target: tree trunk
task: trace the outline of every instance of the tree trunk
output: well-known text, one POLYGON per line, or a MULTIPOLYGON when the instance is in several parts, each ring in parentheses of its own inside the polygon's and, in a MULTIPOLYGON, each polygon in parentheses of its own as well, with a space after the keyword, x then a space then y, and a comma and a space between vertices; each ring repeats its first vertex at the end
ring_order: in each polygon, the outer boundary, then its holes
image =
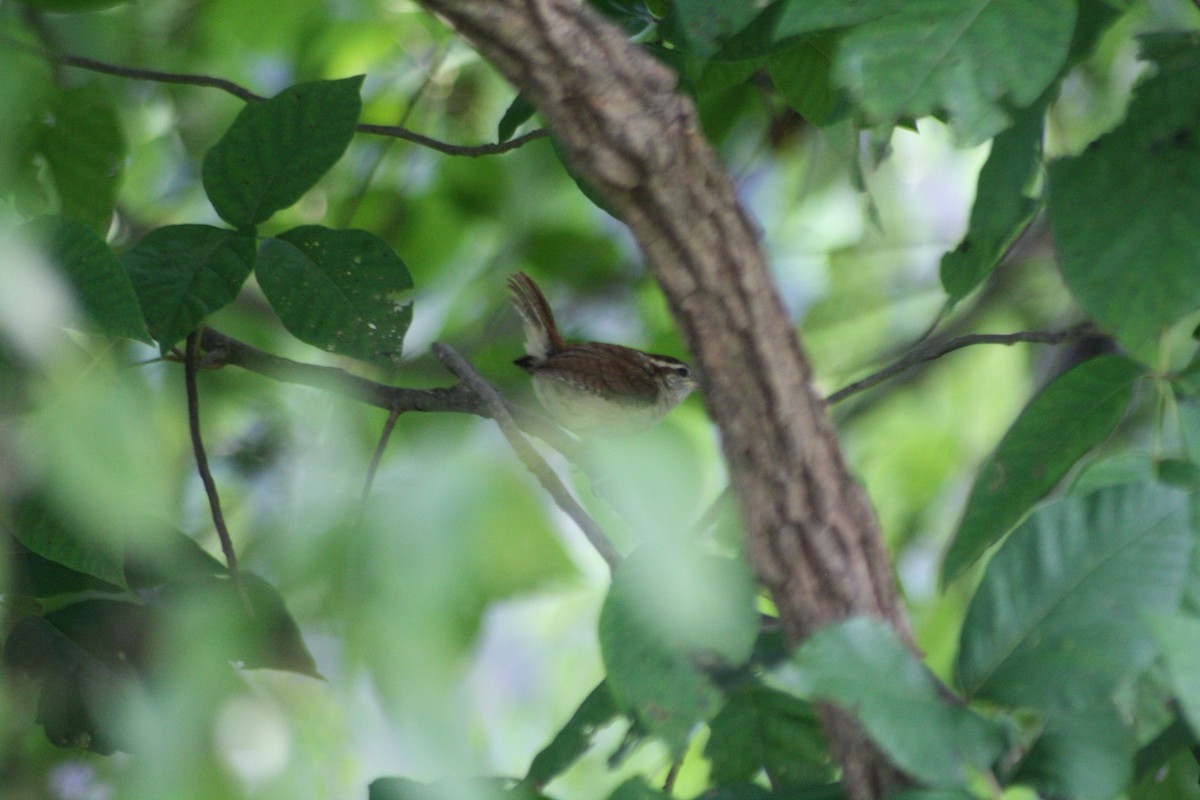
MULTIPOLYGON (((759 232, 739 204, 732 183, 701 132, 693 102, 675 93, 677 76, 576 0, 422 0, 425 6, 444 17, 533 102, 548 123, 574 172, 594 187, 612 212, 630 226, 668 299, 673 315, 697 364, 709 412, 718 426, 742 511, 750 557, 761 581, 770 591, 793 642, 828 623, 859 613, 886 619, 911 641, 874 511, 846 467, 823 403, 812 388, 810 367, 773 284, 758 243, 759 232)), ((874 800, 905 784, 905 778, 881 756, 849 714, 827 706, 822 717, 853 800, 874 800)))

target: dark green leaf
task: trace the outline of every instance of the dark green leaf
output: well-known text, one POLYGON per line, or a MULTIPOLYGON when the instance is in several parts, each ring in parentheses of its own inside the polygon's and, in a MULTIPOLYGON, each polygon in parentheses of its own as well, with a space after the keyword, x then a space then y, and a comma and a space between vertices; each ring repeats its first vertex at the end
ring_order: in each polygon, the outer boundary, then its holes
POLYGON ((660 737, 676 756, 683 754, 692 726, 713 716, 720 709, 721 695, 703 666, 738 665, 750 657, 758 625, 753 582, 743 562, 704 556, 683 547, 644 545, 618 565, 599 622, 599 637, 610 688, 620 708, 635 711, 651 732, 660 737))
POLYGON ((832 57, 835 40, 829 36, 808 37, 801 43, 787 50, 772 55, 768 61, 768 71, 774 84, 791 108, 813 124, 822 127, 836 120, 845 105, 840 93, 833 85, 831 79, 832 57))
POLYGON ((127 600, 87 599, 67 605, 44 615, 44 619, 88 654, 118 673, 131 669, 143 669, 147 666, 152 620, 151 610, 145 605, 127 600))
POLYGON ((609 795, 609 800, 669 800, 668 795, 649 786, 642 777, 636 776, 628 779, 609 795))
POLYGON ((966 767, 988 768, 1004 747, 1003 730, 962 706, 949 703, 940 693, 937 682, 889 626, 878 620, 862 617, 822 628, 801 645, 790 664, 775 672, 779 680, 804 698, 829 701, 852 711, 873 739, 895 764, 927 785, 943 787, 965 787, 971 775, 966 767))
POLYGON ((1144 372, 1132 359, 1109 355, 1087 360, 1055 379, 1034 398, 1009 429, 988 462, 980 470, 970 493, 962 522, 947 551, 942 568, 942 583, 953 581, 1022 518, 1032 505, 1053 488, 1078 459, 1109 436, 1123 417, 1131 399, 1134 381, 1144 372))
POLYGON ((202 323, 205 318, 235 299, 254 264, 254 239, 228 230, 202 225, 175 225, 153 230, 133 249, 125 254, 122 259, 128 271, 151 333, 164 353, 202 323))
POLYGON ((467 778, 424 783, 405 778, 387 777, 374 780, 368 787, 368 800, 459 800, 463 798, 474 800, 544 800, 543 796, 521 784, 509 785, 509 781, 496 778, 467 778))
POLYGON ((260 249, 257 271, 258 283, 286 328, 299 339, 320 348, 387 367, 399 361, 404 335, 411 320, 411 304, 399 305, 393 295, 413 286, 407 267, 385 241, 365 231, 328 229, 320 226, 304 226, 264 241, 260 249))
POLYGON ((1109 800, 1120 795, 1130 777, 1134 741, 1114 708, 1101 706, 1081 713, 1049 720, 1044 731, 1018 769, 1013 781, 1035 786, 1042 797, 1062 797, 1074 800, 1109 800))
POLYGON ((711 56, 719 49, 720 43, 743 29, 762 12, 762 6, 754 0, 676 0, 674 11, 683 35, 688 43, 691 54, 702 59, 711 56))
POLYGON ((149 337, 138 300, 126 269, 104 241, 83 223, 68 217, 40 217, 22 229, 44 248, 47 256, 60 270, 74 290, 77 301, 96 330, 103 335, 127 338, 149 343, 149 337))
POLYGON ((96 11, 105 9, 129 2, 129 0, 18 0, 23 4, 43 11, 55 13, 79 13, 96 11))
POLYGON ((253 616, 248 616, 233 581, 227 576, 187 579, 167 585, 154 598, 155 611, 170 612, 176 607, 206 609, 215 629, 219 628, 225 661, 236 662, 248 669, 269 669, 286 670, 320 679, 315 663, 304 642, 298 627, 288 611, 278 591, 262 578, 250 572, 242 571, 241 578, 253 616))
POLYGON ((1194 734, 1200 738, 1200 664, 1196 657, 1200 650, 1200 621, 1193 616, 1171 615, 1151 619, 1151 626, 1163 655, 1170 678, 1170 683, 1175 697, 1194 734))
POLYGON ((959 682, 969 696, 1058 713, 1103 705, 1120 680, 1138 673, 1153 658, 1155 647, 1143 613, 1174 610, 1180 602, 1192 549, 1187 494, 1155 484, 1116 486, 1082 497, 1071 496, 1037 510, 1008 537, 991 560, 970 605, 963 625, 956 669, 959 682))
POLYGON ((107 234, 111 221, 120 171, 126 150, 123 132, 114 106, 107 95, 98 85, 90 84, 76 89, 62 91, 52 99, 45 118, 38 145, 52 173, 63 213, 81 220, 100 235, 107 234))
POLYGON ((1124 122, 1076 157, 1060 159, 1049 167, 1049 214, 1065 282, 1087 312, 1129 346, 1141 352, 1154 351, 1155 341, 1164 328, 1200 306, 1200 228, 1193 223, 1200 215, 1200 51, 1195 34, 1159 35, 1144 38, 1143 55, 1157 64, 1137 89, 1124 122))
POLYGON ((780 3, 784 8, 775 27, 775 38, 780 39, 812 32, 855 25, 892 13, 897 0, 791 0, 780 3))
POLYGON ((834 71, 836 79, 856 97, 872 123, 887 125, 944 111, 964 143, 980 143, 1009 126, 1008 107, 1027 107, 1045 91, 1067 60, 1077 5, 1071 0, 880 0, 866 8, 886 7, 888 12, 850 28, 840 43, 834 71))
POLYGON ((48 739, 58 747, 78 747, 105 754, 124 748, 121 739, 121 717, 118 704, 127 696, 127 681, 74 643, 46 620, 36 617, 25 617, 13 628, 4 646, 4 663, 9 667, 23 671, 39 681, 40 687, 36 722, 42 725, 48 739))
POLYGON ((722 710, 710 723, 710 737, 704 752, 711 764, 711 781, 718 785, 729 785, 752 781, 763 769, 773 786, 795 786, 829 780, 831 767, 820 725, 810 705, 792 695, 751 682, 734 692, 722 710))
POLYGON ((988 276, 1012 243, 1031 220, 1039 204, 1027 194, 1037 174, 1040 161, 1045 105, 1040 102, 1014 115, 1013 127, 1002 132, 993 140, 990 154, 979 175, 967 234, 954 250, 944 255, 941 261, 941 281, 952 304, 964 298, 988 276))
POLYGON ((640 35, 654 24, 654 17, 643 0, 589 0, 589 4, 621 27, 627 37, 635 37, 640 35))
POLYGON ((588 750, 595 732, 619 716, 619 711, 606 683, 601 682, 585 699, 563 728, 558 732, 550 743, 536 755, 523 782, 536 787, 542 787, 566 769, 588 750))
POLYGON ((499 142, 504 142, 511 138, 518 128, 532 117, 536 110, 523 93, 517 95, 506 110, 498 125, 497 138, 499 142))
POLYGON ((5 536, 0 538, 0 545, 8 554, 9 581, 7 592, 12 596, 22 596, 30 598, 45 598, 85 591, 119 591, 121 587, 69 568, 34 553, 24 546, 15 538, 5 536))
POLYGON ((248 103, 219 142, 205 155, 202 173, 204 188, 220 218, 240 229, 252 228, 276 212, 295 203, 339 160, 351 140, 361 111, 360 89, 363 75, 339 80, 311 82, 292 86, 264 103, 248 103))
POLYGON ((888 800, 976 800, 976 795, 965 790, 955 789, 912 789, 893 794, 888 796, 888 800))
POLYGON ((123 543, 108 537, 83 535, 41 498, 30 496, 18 501, 13 513, 12 533, 18 541, 36 555, 76 572, 92 576, 112 585, 125 588, 123 543))

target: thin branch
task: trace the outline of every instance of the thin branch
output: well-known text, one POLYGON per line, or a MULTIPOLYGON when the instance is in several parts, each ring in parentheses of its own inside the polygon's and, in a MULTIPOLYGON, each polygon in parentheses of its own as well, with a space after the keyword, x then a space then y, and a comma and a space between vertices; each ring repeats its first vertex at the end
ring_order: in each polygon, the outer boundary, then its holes
MULTIPOLYGON (((461 384, 446 388, 416 389, 390 386, 352 374, 342 369, 302 363, 270 354, 206 326, 202 331, 201 342, 205 354, 201 365, 207 368, 217 368, 228 365, 240 367, 280 382, 302 385, 336 393, 357 401, 390 411, 466 413, 487 418, 491 416, 484 402, 476 392, 461 384)), ((507 402, 506 407, 521 428, 572 460, 578 451, 578 441, 544 416, 507 402)))
POLYGON ((663 794, 671 795, 683 762, 682 758, 672 762, 663 783, 662 790, 663 794))
POLYGON ((219 494, 209 466, 201 435, 198 391, 196 379, 199 358, 200 336, 199 331, 193 331, 187 338, 184 362, 189 427, 197 468, 207 495, 213 520, 229 571, 244 606, 249 614, 254 615, 248 594, 242 581, 235 550, 221 508, 219 494))
POLYGON ((1095 330, 1091 323, 1083 323, 1072 328, 1056 331, 1026 331, 1009 334, 970 334, 947 340, 932 342, 909 353, 888 366, 829 395, 826 403, 833 405, 853 395, 871 388, 920 363, 931 361, 956 350, 979 344, 995 344, 1008 345, 1023 343, 1059 344, 1078 340, 1092 334, 1095 330))
POLYGON ((433 353, 451 373, 478 395, 518 456, 564 512, 574 520, 589 541, 613 571, 620 560, 620 556, 603 531, 573 497, 549 465, 522 434, 514 421, 502 396, 491 386, 456 352, 446 344, 437 341, 432 347, 433 353))
MULTIPOLYGON (((58 64, 129 79, 161 83, 189 85, 218 89, 247 102, 260 102, 268 99, 228 79, 198 74, 177 73, 126 67, 89 58, 56 52, 5 36, 0 34, 1 41, 58 64)), ((550 133, 542 128, 503 142, 474 145, 457 145, 441 141, 398 126, 357 124, 356 131, 401 139, 448 155, 474 157, 506 153, 534 140, 547 137, 550 133)))

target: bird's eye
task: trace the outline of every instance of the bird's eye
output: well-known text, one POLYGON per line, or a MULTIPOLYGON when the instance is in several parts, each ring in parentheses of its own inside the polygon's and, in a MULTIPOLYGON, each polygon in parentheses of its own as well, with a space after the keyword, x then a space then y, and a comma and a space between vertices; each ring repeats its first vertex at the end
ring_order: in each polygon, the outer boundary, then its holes
POLYGON ((687 366, 681 365, 675 368, 675 372, 680 376, 686 378, 691 377, 691 371, 687 366))

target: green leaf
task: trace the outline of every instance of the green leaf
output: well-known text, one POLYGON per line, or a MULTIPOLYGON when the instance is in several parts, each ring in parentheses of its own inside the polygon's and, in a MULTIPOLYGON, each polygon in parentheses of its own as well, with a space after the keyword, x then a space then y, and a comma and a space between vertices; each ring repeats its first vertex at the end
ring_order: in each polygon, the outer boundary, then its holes
POLYGON ((43 11, 55 13, 81 13, 102 10, 129 2, 129 0, 18 0, 23 4, 43 11))
POLYGON ((1075 18, 1075 0, 878 0, 865 6, 869 9, 886 8, 889 12, 850 28, 840 44, 834 70, 836 79, 856 97, 873 124, 890 125, 900 120, 945 112, 965 144, 979 144, 1009 126, 1007 108, 1028 106, 1044 92, 1066 61, 1075 18))
POLYGON ((205 156, 202 172, 204 188, 220 218, 240 229, 249 229, 299 200, 340 158, 351 140, 361 111, 360 90, 363 75, 345 79, 297 84, 262 103, 249 103, 222 138, 205 156))
POLYGON ((36 722, 43 726, 46 736, 55 746, 85 748, 101 754, 109 754, 122 747, 120 703, 128 696, 128 682, 68 638, 47 620, 37 617, 26 617, 14 626, 4 645, 4 663, 37 679, 40 683, 36 722))
POLYGON ((118 587, 126 587, 123 543, 111 537, 83 536, 48 503, 36 496, 29 496, 17 502, 12 515, 12 535, 27 549, 38 556, 75 572, 91 576, 118 587))
POLYGON ((1200 737, 1200 664, 1195 655, 1200 652, 1200 620, 1192 616, 1170 615, 1150 618, 1151 627, 1165 660, 1173 693, 1194 735, 1200 737))
POLYGON ((717 52, 721 42, 742 30, 762 12, 762 5, 754 0, 676 0, 674 10, 682 33, 689 45, 690 53, 699 58, 707 58, 717 52))
POLYGON ((321 678, 314 661, 304 642, 298 627, 277 590, 261 577, 243 570, 241 580, 253 615, 248 615, 233 581, 228 575, 185 579, 167 585, 154 597, 153 606, 156 613, 170 613, 178 609, 203 609, 208 626, 201 629, 206 635, 219 630, 222 652, 228 661, 237 662, 246 669, 273 669, 290 671, 316 678, 321 678))
MULTIPOLYGON (((6 592, 10 596, 20 596, 37 599, 93 590, 115 592, 121 590, 118 586, 37 555, 21 544, 18 538, 0 535, 0 548, 4 548, 8 555, 9 581, 6 592)), ((12 529, 8 526, 2 526, 6 532, 12 529)))
POLYGON ((1155 648, 1142 613, 1175 610, 1181 599, 1192 547, 1187 494, 1155 484, 1113 486, 1084 497, 1071 496, 1039 509, 1012 533, 990 561, 968 609, 962 630, 956 670, 960 685, 969 696, 1061 714, 1103 704, 1121 680, 1140 671, 1153 657, 1155 648))
POLYGON ((945 585, 956 578, 1021 519, 1031 506, 1053 488, 1078 459, 1109 436, 1123 417, 1132 397, 1133 383, 1144 371, 1131 359, 1109 355, 1087 360, 1055 379, 1033 399, 1009 429, 988 462, 980 469, 971 491, 961 524, 947 551, 942 568, 942 580, 945 585))
POLYGON ((366 231, 329 229, 319 226, 303 226, 262 242, 256 273, 262 290, 288 331, 310 345, 384 366, 392 365, 399 361, 404 335, 411 320, 412 304, 398 305, 392 296, 413 286, 407 267, 385 241, 366 231))
POLYGON ((639 36, 656 23, 654 17, 643 0, 588 0, 589 4, 598 10, 610 20, 620 26, 628 38, 639 36))
POLYGON ((784 6, 775 28, 775 38, 780 39, 811 32, 856 25, 892 13, 897 0, 791 0, 778 4, 784 6))
POLYGON ((1156 480, 1157 473, 1156 462, 1151 454, 1143 451, 1124 451, 1089 463, 1080 471, 1070 486, 1070 493, 1074 495, 1085 495, 1107 487, 1130 483, 1150 483, 1156 480))
POLYGON ((813 124, 823 127, 834 121, 844 109, 845 104, 840 94, 834 87, 831 80, 832 52, 836 42, 831 36, 809 37, 793 48, 771 55, 767 63, 768 71, 773 83, 790 107, 813 124))
POLYGON ((609 795, 609 800, 670 800, 668 795, 649 786, 641 776, 634 776, 623 783, 609 795))
POLYGON ((758 625, 753 581, 743 562, 701 555, 681 546, 645 544, 618 565, 599 622, 600 646, 613 696, 620 708, 635 711, 651 732, 661 738, 675 756, 683 754, 692 726, 715 715, 721 706, 721 694, 703 667, 734 666, 746 661, 752 650, 758 625))
POLYGON ((228 230, 202 225, 175 225, 153 230, 122 258, 138 297, 150 331, 164 353, 202 323, 205 318, 235 299, 254 264, 254 239, 228 230))
POLYGON ((1163 34, 1143 37, 1143 56, 1156 64, 1136 91, 1123 124, 1095 141, 1078 157, 1060 159, 1050 165, 1048 200, 1050 220, 1065 282, 1080 304, 1095 320, 1137 352, 1155 352, 1155 340, 1165 328, 1200 306, 1200 229, 1194 222, 1200 215, 1200 52, 1194 34, 1163 34))
POLYGON ((518 128, 532 117, 537 110, 522 92, 516 96, 503 115, 498 125, 497 134, 497 142, 504 142, 511 138, 518 128))
POLYGON ((765 771, 772 786, 798 786, 830 780, 831 764, 820 725, 810 705, 790 694, 751 681, 735 691, 719 714, 710 721, 710 736, 705 748, 705 755, 711 763, 711 782, 718 785, 729 785, 752 781, 761 770, 765 771))
POLYGON ((83 223, 68 217, 41 217, 21 229, 43 247, 47 256, 59 269, 74 290, 76 300, 98 332, 106 336, 121 337, 149 343, 150 339, 136 294, 125 267, 102 239, 83 223))
POLYGON ((46 113, 37 147, 45 157, 59 196, 62 213, 80 219, 100 235, 106 234, 110 226, 122 164, 126 151, 124 136, 115 107, 106 93, 95 83, 59 92, 52 99, 46 113))
POLYGON ((536 788, 544 786, 564 771, 588 750, 596 732, 618 716, 620 712, 606 683, 602 682, 588 695, 562 729, 556 734, 551 742, 536 755, 523 781, 536 788))
POLYGON ((821 629, 811 636, 792 657, 792 664, 774 672, 778 680, 804 698, 829 701, 851 711, 893 763, 926 784, 939 787, 965 787, 970 777, 967 766, 986 769, 1004 748, 1003 730, 962 706, 950 704, 940 693, 936 680, 886 623, 862 616, 821 629))
POLYGON ((1014 776, 1014 782, 1036 786, 1041 797, 1068 797, 1074 800, 1109 800, 1120 795, 1131 777, 1134 742, 1116 710, 1110 705, 1097 707, 1080 713, 1051 719, 1014 776))
POLYGON ((1015 114, 1013 126, 994 137, 988 158, 978 177, 976 196, 971 212, 968 232, 955 249, 942 257, 940 270, 941 280, 952 304, 964 298, 986 278, 1033 217, 1040 204, 1027 195, 1039 169, 1045 112, 1045 104, 1040 102, 1015 114))

